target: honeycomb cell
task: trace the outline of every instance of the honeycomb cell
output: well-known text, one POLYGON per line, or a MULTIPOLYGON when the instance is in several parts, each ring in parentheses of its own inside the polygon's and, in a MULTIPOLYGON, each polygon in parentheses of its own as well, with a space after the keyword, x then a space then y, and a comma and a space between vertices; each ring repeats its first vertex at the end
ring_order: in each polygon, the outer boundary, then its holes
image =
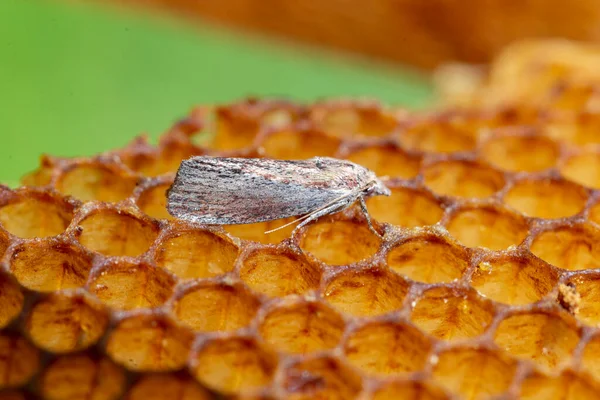
POLYGON ((39 166, 36 170, 32 171, 21 177, 21 184, 28 186, 35 186, 39 187, 48 185, 51 183, 56 164, 56 159, 48 155, 41 155, 40 158, 39 166))
POLYGON ((344 353, 350 363, 369 374, 394 375, 417 371, 423 368, 428 358, 431 345, 428 339, 418 330, 411 325, 404 323, 382 322, 375 322, 361 326, 350 333, 344 344, 344 353))
POLYGON ((0 390, 7 388, 15 388, 25 385, 37 373, 40 366, 40 356, 39 351, 23 338, 3 332, 0 335, 0 390))
POLYGON ((0 199, 0 202, 5 203, 0 205, 0 224, 9 232, 16 236, 23 238, 45 237, 58 235, 66 229, 73 217, 74 207, 62 198, 48 194, 25 190, 18 193, 13 193, 11 198, 7 199, 0 199))
POLYGON ((561 141, 580 146, 600 143, 600 139, 597 134, 600 128, 600 119, 597 113, 580 112, 575 115, 568 118, 564 118, 551 122, 547 129, 547 135, 561 141))
POLYGON ((125 397, 126 400, 162 400, 166 399, 179 400, 209 400, 213 398, 194 380, 182 374, 151 374, 144 376, 133 385, 125 397))
POLYGON ((448 161, 440 161, 426 166, 423 171, 424 183, 434 192, 439 195, 473 198, 483 198, 491 196, 502 188, 505 182, 504 177, 502 173, 492 168, 478 162, 461 160, 450 160, 448 161))
POLYGON ((440 220, 444 212, 438 201, 430 194, 424 190, 402 187, 391 188, 392 195, 388 197, 384 196, 370 197, 367 201, 367 205, 370 215, 378 221, 400 226, 405 227, 415 227, 432 225, 440 220))
POLYGON ((278 159, 289 160, 307 159, 316 156, 327 156, 331 157, 336 153, 341 141, 337 139, 326 135, 320 132, 312 130, 285 130, 269 134, 262 142, 261 146, 264 150, 266 157, 278 159))
POLYGON ((438 387, 428 382, 423 382, 410 379, 412 380, 398 381, 389 381, 374 391, 369 398, 371 400, 449 400, 451 397, 438 387))
POLYGON ((482 158, 491 164, 497 167, 508 171, 515 172, 523 171, 528 172, 533 172, 542 171, 554 167, 558 159, 560 152, 558 144, 549 138, 530 134, 522 135, 507 134, 490 136, 481 146, 480 153, 482 158))
POLYGON ((248 147, 253 143, 255 138, 260 131, 260 127, 257 120, 240 114, 225 108, 216 109, 217 114, 216 123, 216 133, 213 137, 211 147, 217 150, 229 150, 242 149, 248 147))
POLYGON ((371 257, 376 253, 382 241, 374 233, 370 231, 367 225, 352 221, 329 221, 325 220, 309 225, 306 230, 300 241, 300 247, 305 251, 311 254, 324 263, 337 266, 355 263, 371 257))
POLYGON ((0 272, 0 329, 5 327, 19 315, 23 307, 24 301, 24 296, 16 282, 7 274, 0 272))
POLYGON ((531 360, 540 367, 551 370, 558 370, 569 363, 573 352, 579 341, 579 332, 573 321, 557 315, 541 312, 530 312, 509 316, 501 321, 496 330, 494 340, 496 344, 511 354, 519 358, 531 360))
POLYGON ((585 186, 596 189, 600 189, 600 152, 596 150, 597 151, 588 151, 573 155, 564 161, 560 166, 560 173, 566 178, 585 186))
POLYGON ((250 253, 243 259, 239 274, 241 279, 253 290, 271 297, 281 297, 292 294, 301 294, 317 288, 319 284, 321 273, 320 269, 307 262, 301 257, 288 250, 280 249, 265 248, 250 253))
POLYGON ((258 300, 241 285, 212 282, 200 282, 186 288, 183 292, 179 293, 173 304, 173 311, 177 319, 196 331, 206 332, 221 331, 232 331, 248 325, 257 311, 260 304, 258 300))
POLYGON ((60 173, 56 181, 56 186, 57 190, 66 195, 70 195, 82 201, 98 200, 108 202, 117 202, 125 199, 132 195, 137 182, 137 177, 128 174, 116 166, 98 163, 75 164, 60 173))
POLYGON ((449 153, 473 150, 476 145, 476 132, 459 124, 454 124, 447 122, 433 120, 433 121, 420 122, 400 132, 399 137, 400 143, 406 148, 412 150, 436 153, 449 153))
POLYGON ((105 309, 86 296, 78 294, 56 293, 46 297, 34 305, 27 318, 25 329, 34 344, 40 348, 55 353, 63 353, 81 350, 93 346, 100 338, 108 325, 108 316, 105 309))
POLYGON ((349 160, 373 171, 379 176, 383 176, 407 179, 411 179, 417 176, 419 172, 421 161, 421 156, 410 154, 392 145, 371 145, 353 149, 345 158, 349 160))
POLYGON ((9 268, 20 284, 29 289, 42 292, 52 292, 57 290, 81 287, 85 284, 92 265, 91 257, 77 247, 69 243, 50 239, 19 244, 11 253, 9 268))
POLYGON ((542 232, 535 237, 531 245, 531 252, 545 261, 557 267, 568 270, 578 270, 595 269, 600 267, 600 247, 598 245, 600 238, 600 231, 591 225, 584 224, 566 226, 558 227, 542 232))
POLYGON ((287 367, 284 372, 281 384, 286 394, 285 398, 292 400, 300 400, 323 399, 340 400, 356 398, 362 387, 361 377, 337 359, 329 356, 318 356, 313 358, 303 358, 287 367))
POLYGON ((578 303, 578 307, 579 311, 576 315, 577 319, 589 325, 595 326, 600 324, 600 304, 598 300, 600 297, 600 277, 596 274, 584 274, 584 275, 572 277, 570 281, 574 286, 576 292, 580 295, 580 299, 578 303))
POLYGON ((517 366, 516 362, 500 352, 483 348, 479 349, 465 348, 447 349, 441 352, 433 369, 433 376, 436 381, 452 392, 459 394, 468 399, 494 398, 506 392, 509 388, 516 373, 517 366))
POLYGON ((528 216, 543 218, 560 218, 572 216, 582 211, 585 206, 588 195, 585 189, 577 185, 563 180, 541 179, 539 180, 526 180, 520 181, 510 188, 504 198, 505 203, 510 206, 528 216))
POLYGON ((202 345, 192 359, 192 371, 196 378, 207 387, 224 394, 248 393, 256 391, 270 383, 277 365, 276 357, 263 348, 253 339, 241 337, 230 337, 209 340, 202 345))
POLYGON ((530 256, 508 255, 482 262, 478 265, 471 278, 471 285, 481 294, 496 301, 512 305, 521 305, 533 303, 540 300, 551 291, 558 281, 558 274, 548 265, 530 256))
POLYGON ((142 314, 129 317, 119 322, 108 338, 106 346, 106 353, 116 362, 131 371, 162 372, 177 370, 185 365, 194 336, 188 330, 178 326, 169 319, 158 315, 142 314))
POLYGON ((119 398, 124 391, 126 382, 124 371, 107 358, 98 358, 83 354, 61 356, 56 359, 44 370, 40 382, 40 390, 46 400, 85 400, 89 399, 100 400, 111 400, 119 398))
POLYGON ((91 250, 109 256, 130 256, 134 257, 146 252, 157 236, 158 234, 158 226, 138 218, 131 214, 109 209, 104 209, 87 215, 79 224, 80 231, 78 239, 81 244, 91 250))
POLYGON ((345 327, 344 320, 336 313, 324 305, 317 302, 297 301, 288 301, 269 310, 260 323, 259 332, 266 342, 272 346, 275 350, 288 353, 307 353, 334 348, 339 343, 345 327))
POLYGON ((224 226, 224 229, 230 234, 241 239, 246 240, 253 241, 265 244, 275 244, 289 238, 295 227, 294 225, 291 225, 273 232, 267 234, 265 232, 273 230, 282 226, 295 220, 295 217, 249 224, 231 225, 224 226))
POLYGON ((175 281, 172 277, 163 270, 144 263, 139 263, 124 261, 114 261, 95 271, 88 285, 89 291, 97 297, 105 304, 112 308, 126 310, 138 308, 153 308, 159 306, 165 302, 171 294, 175 281))
POLYGON ((342 138, 355 138, 380 137, 388 135, 398 126, 398 122, 394 115, 384 112, 379 105, 369 104, 348 103, 346 104, 325 104, 321 107, 317 106, 311 110, 311 120, 321 129, 331 136, 342 138))
POLYGON ((450 282, 460 278, 469 265, 469 254, 462 248, 450 243, 436 235, 427 233, 419 236, 412 237, 397 244, 391 249, 387 256, 387 265, 396 272, 417 281, 428 283, 450 282))
POLYGON ((437 287, 425 291, 419 298, 413 308, 411 316, 411 321, 422 330, 439 339, 450 340, 462 340, 471 338, 482 334, 492 322, 494 311, 492 304, 480 298, 471 290, 460 290, 447 287, 437 287))
POLYGON ((528 377, 522 382, 520 390, 520 398, 526 400, 571 400, 584 399, 595 400, 600 399, 600 389, 597 384, 590 379, 575 374, 574 372, 567 371, 558 376, 546 376, 540 373, 528 377))
POLYGON ((471 207, 464 207, 454 212, 446 225, 447 231, 464 245, 470 247, 480 247, 487 248, 491 250, 501 250, 506 249, 511 246, 517 246, 525 239, 529 231, 529 227, 525 218, 504 208, 491 206, 471 207))
POLYGON ((386 269, 371 268, 362 270, 346 270, 332 277, 327 284, 323 293, 324 299, 338 310, 358 317, 380 315, 402 309, 404 299, 409 289, 409 285, 405 280, 386 269))
POLYGON ((145 189, 139 196, 136 202, 141 211, 150 216, 157 219, 165 219, 169 220, 174 218, 168 213, 166 206, 167 202, 166 192, 170 186, 168 182, 145 189))
POLYGON ((227 238, 215 234, 209 231, 199 230, 183 230, 168 235, 159 241, 155 254, 155 260, 157 265, 166 269, 183 279, 195 278, 206 278, 224 274, 232 270, 238 254, 238 247, 227 238))

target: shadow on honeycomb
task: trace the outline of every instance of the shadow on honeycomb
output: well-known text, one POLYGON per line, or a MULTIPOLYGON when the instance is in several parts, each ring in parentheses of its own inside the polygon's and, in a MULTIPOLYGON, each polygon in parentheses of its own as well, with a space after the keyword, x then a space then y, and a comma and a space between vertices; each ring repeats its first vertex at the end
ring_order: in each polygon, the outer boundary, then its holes
POLYGON ((544 54, 550 44, 509 49, 492 67, 486 82, 472 94, 472 105, 448 105, 445 110, 415 114, 369 102, 336 101, 304 105, 264 100, 250 100, 225 106, 199 107, 164 135, 156 147, 139 138, 124 149, 87 159, 42 158, 40 167, 22 180, 27 186, 15 190, 0 188, 0 250, 3 254, 0 286, 0 400, 39 397, 54 400, 87 399, 210 399, 220 397, 247 399, 494 399, 600 399, 600 191, 600 116, 597 109, 599 75, 585 74, 599 51, 570 45, 568 63, 544 54), (350 159, 384 175, 393 195, 369 199, 368 207, 384 240, 372 234, 359 210, 352 208, 304 227, 291 237, 292 227, 267 235, 263 233, 290 220, 215 228, 172 220, 165 210, 165 193, 182 158, 200 154, 302 158, 320 155, 350 159), (497 94, 504 78, 511 80, 497 105, 481 104, 479 93, 497 94))

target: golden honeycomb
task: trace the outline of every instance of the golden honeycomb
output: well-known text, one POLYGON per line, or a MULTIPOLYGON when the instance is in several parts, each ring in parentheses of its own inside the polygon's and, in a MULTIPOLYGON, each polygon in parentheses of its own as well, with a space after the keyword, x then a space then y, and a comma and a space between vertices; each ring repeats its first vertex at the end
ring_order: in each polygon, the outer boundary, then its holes
POLYGON ((156 147, 140 137, 123 149, 88 158, 67 159, 44 156, 38 169, 25 177, 21 189, 0 188, 0 328, 0 399, 81 399, 364 399, 600 399, 600 137, 598 109, 583 106, 579 94, 587 93, 590 105, 600 73, 593 74, 588 48, 560 43, 556 51, 570 58, 556 58, 550 42, 506 50, 474 90, 469 105, 463 101, 436 111, 412 112, 365 101, 325 101, 307 105, 253 99, 229 105, 198 107, 164 134, 156 147), (172 219, 165 209, 165 194, 182 159, 199 154, 301 158, 324 154, 358 162, 383 176, 393 195, 368 199, 368 208, 383 239, 373 234, 357 206, 320 219, 291 235, 293 226, 268 234, 263 233, 290 220, 231 226, 203 226, 172 219), (503 85, 482 82, 501 78, 498 69, 510 70, 509 83, 496 104, 475 99, 484 92, 496 97, 503 85), (554 101, 567 92, 574 100, 554 101))

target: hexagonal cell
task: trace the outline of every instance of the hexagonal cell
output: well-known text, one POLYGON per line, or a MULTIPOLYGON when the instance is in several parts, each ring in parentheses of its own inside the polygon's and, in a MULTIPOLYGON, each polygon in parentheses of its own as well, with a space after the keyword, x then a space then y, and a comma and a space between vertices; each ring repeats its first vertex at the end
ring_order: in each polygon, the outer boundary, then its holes
POLYGON ((21 177, 21 183, 26 186, 35 186, 37 187, 49 185, 51 183, 53 175, 56 165, 56 158, 48 155, 41 155, 40 158, 39 167, 35 170, 28 173, 21 177))
POLYGON ((560 268, 568 270, 580 270, 595 269, 600 267, 600 246, 598 245, 600 238, 600 231, 594 227, 588 224, 573 225, 558 227, 539 233, 534 239, 531 245, 531 252, 540 258, 549 263, 560 268))
POLYGON ((589 144, 596 144, 600 143, 598 136, 598 132, 600 129, 600 117, 595 113, 579 112, 574 115, 551 122, 547 129, 547 135, 556 139, 562 141, 581 146, 589 144))
POLYGON ((231 242, 228 238, 217 235, 209 231, 201 230, 185 230, 172 233, 161 239, 156 249, 155 256, 155 261, 157 265, 170 271, 181 278, 206 278, 224 274, 232 270, 239 251, 237 246, 231 242))
POLYGON ((109 256, 137 256, 147 251, 150 246, 158 235, 158 226, 139 218, 134 215, 110 209, 102 209, 87 215, 79 224, 80 231, 78 239, 81 244, 91 250, 109 256))
POLYGON ((417 301, 412 310, 411 321, 419 328, 437 338, 447 340, 458 340, 471 338, 483 334, 494 318, 494 309, 491 303, 480 298, 477 294, 470 290, 462 290, 445 287, 438 287, 424 291, 417 301))
POLYGON ((570 283, 574 285, 575 290, 580 296, 578 304, 579 311, 576 315, 577 319, 589 325, 595 326, 600 324, 600 276, 597 274, 586 274, 579 276, 575 276, 570 279, 570 283))
POLYGON ((162 269, 143 263, 123 261, 114 261, 95 271, 88 285, 89 291, 111 308, 126 310, 140 308, 153 308, 161 305, 168 299, 172 292, 175 281, 171 276, 162 269))
POLYGON ((129 317, 119 322, 108 338, 106 346, 106 353, 117 363, 132 371, 159 372, 177 370, 183 367, 186 363, 193 339, 192 333, 174 323, 169 318, 158 315, 143 314, 129 317))
POLYGON ((371 232, 366 224, 353 221, 337 220, 339 221, 322 220, 308 226, 300 240, 300 247, 305 251, 311 254, 321 261, 327 264, 336 266, 356 263, 371 257, 377 252, 381 243, 381 239, 371 232))
POLYGON ((51 292, 63 289, 76 288, 84 285, 92 265, 91 257, 77 247, 64 241, 52 240, 39 241, 23 243, 14 248, 10 257, 9 269, 21 285, 31 290, 46 292, 51 292))
POLYGON ((139 196, 136 202, 141 211, 150 216, 157 219, 173 219, 173 218, 166 209, 167 201, 166 192, 170 186, 169 182, 151 187, 145 189, 139 196))
POLYGON ((339 139, 328 136, 318 131, 312 130, 287 130, 271 133, 265 138, 260 145, 264 150, 266 157, 286 160, 303 159, 307 159, 316 156, 327 156, 332 157, 336 152, 340 144, 339 139))
POLYGON ((2 199, 0 199, 0 224, 9 232, 16 236, 23 238, 45 237, 58 235, 66 229, 73 217, 74 207, 62 198, 48 193, 44 193, 26 189, 18 192, 12 192, 2 199))
POLYGON ((459 394, 469 399, 493 398, 506 392, 509 388, 516 373, 517 365, 515 361, 499 351, 484 349, 456 348, 445 350, 438 354, 438 359, 433 369, 433 375, 434 379, 452 392, 459 394))
POLYGON ((435 385, 429 382, 425 382, 412 379, 408 380, 402 380, 398 381, 394 380, 387 382, 375 390, 368 399, 372 400, 450 400, 451 397, 435 385))
POLYGON ((380 137, 388 135, 398 126, 398 119, 391 113, 385 112, 379 104, 363 104, 356 102, 346 102, 340 103, 326 102, 311 107, 310 119, 321 129, 330 135, 342 138, 371 137, 380 137))
POLYGON ((521 384, 519 399, 527 400, 574 400, 583 399, 596 400, 600 399, 600 388, 597 383, 590 379, 570 371, 566 371, 557 376, 547 376, 540 373, 533 374, 525 379, 521 384))
POLYGON ((417 176, 419 172, 421 161, 421 156, 417 155, 412 155, 392 145, 371 145, 353 149, 345 158, 349 160, 365 167, 373 171, 379 176, 384 176, 407 179, 411 179, 417 176))
POLYGON ((324 399, 341 400, 355 398, 362 388, 362 384, 360 376, 337 359, 329 356, 319 356, 312 358, 303 358, 288 366, 284 372, 281 384, 286 394, 285 398, 297 400, 324 399))
POLYGON ((243 327, 249 324, 260 306, 260 302, 248 291, 241 285, 237 284, 233 285, 219 282, 199 282, 178 293, 173 305, 173 311, 177 319, 196 331, 206 332, 221 331, 232 331, 243 327))
POLYGON ((61 171, 56 181, 56 186, 57 190, 66 195, 70 195, 82 201, 96 200, 110 202, 117 202, 123 200, 132 195, 136 185, 137 177, 128 174, 118 166, 91 162, 85 163, 75 164, 61 171))
POLYGON ((450 153, 462 151, 468 151, 474 149, 476 145, 476 135, 472 128, 453 123, 450 121, 431 120, 418 123, 400 132, 399 139, 402 145, 408 149, 427 152, 440 153, 450 153))
POLYGON ((5 327, 19 315, 23 307, 24 301, 24 296, 15 280, 9 275, 3 272, 0 272, 0 329, 5 327))
POLYGON ((196 378, 207 387, 218 392, 226 394, 246 393, 257 391, 270 383, 277 365, 276 357, 258 344, 254 339, 242 337, 230 337, 209 340, 202 345, 192 357, 191 366, 192 372, 196 378))
POLYGON ((533 179, 516 182, 509 190, 504 197, 504 202, 510 206, 528 216, 543 218, 560 218, 572 216, 580 212, 584 209, 588 196, 587 192, 583 187, 567 181, 551 179, 533 179))
POLYGON ((376 268, 359 270, 346 270, 332 277, 327 284, 323 293, 324 299, 338 310, 356 316, 373 316, 385 314, 402 308, 404 299, 409 289, 409 283, 400 277, 386 269, 376 268))
POLYGON ((34 305, 26 321, 25 329, 32 341, 39 347, 45 350, 56 353, 63 353, 81 350, 94 345, 100 338, 108 325, 108 316, 105 309, 86 296, 78 294, 61 293, 49 295, 34 305))
POLYGON ((394 246, 387 255, 387 265, 396 272, 417 281, 428 283, 450 282, 460 278, 469 265, 470 256, 465 250, 434 234, 425 234, 413 237, 402 241, 394 246))
POLYGON ((503 174, 500 172, 484 164, 472 161, 460 160, 449 160, 447 161, 441 161, 427 165, 423 170, 424 183, 434 192, 440 195, 473 198, 482 198, 490 196, 502 189, 505 183, 503 174))
POLYGON ((267 234, 264 233, 280 227, 295 220, 295 217, 249 224, 231 225, 225 225, 224 229, 230 234, 241 239, 267 244, 276 244, 290 237, 295 227, 294 224, 267 234))
POLYGON ((504 135, 503 134, 491 136, 481 146, 480 153, 482 158, 491 164, 505 170, 515 172, 522 171, 531 172, 542 171, 553 167, 557 162, 560 152, 558 144, 549 138, 532 134, 520 135, 508 134, 504 135))
POLYGON ((600 337, 596 333, 587 343, 582 354, 581 361, 582 366, 585 371, 589 373, 597 380, 600 378, 600 337))
POLYGON ((301 294, 318 287, 321 275, 321 271, 298 255, 288 250, 282 249, 265 248, 253 251, 244 258, 239 272, 240 278, 253 290, 271 297, 281 297, 292 294, 301 294))
POLYGON ((150 374, 144 376, 133 385, 128 392, 125 398, 127 400, 162 400, 166 399, 185 400, 210 400, 214 398, 205 391, 198 383, 191 378, 183 374, 150 374))
POLYGON ((521 305, 533 303, 542 299, 557 283, 559 276, 550 266, 532 257, 516 255, 507 255, 481 262, 474 272, 471 278, 471 284, 479 293, 496 301, 513 305, 521 305))
POLYGON ((423 190, 403 187, 391 187, 392 194, 389 197, 383 196, 372 197, 367 200, 367 205, 370 215, 378 221, 405 227, 414 227, 432 225, 440 220, 444 212, 438 201, 429 193, 423 190))
POLYGON ((531 360, 540 367, 551 370, 557 370, 570 363, 572 354, 578 343, 580 338, 579 332, 575 325, 574 321, 554 314, 537 311, 511 315, 502 320, 498 326, 494 338, 495 343, 509 353, 519 358, 531 360))
POLYGON ((235 110, 222 107, 216 110, 216 133, 213 137, 211 147, 218 150, 229 150, 240 149, 248 147, 252 144, 260 129, 259 121, 255 118, 243 114, 235 110))
POLYGON ((62 356, 52 361, 42 374, 40 381, 40 391, 47 400, 66 400, 85 399, 110 400, 118 398, 124 393, 126 383, 124 371, 107 358, 99 358, 84 354, 62 356))
POLYGON ((421 370, 426 364, 431 347, 429 340, 417 329, 407 323, 381 322, 372 322, 357 328, 349 334, 344 345, 344 352, 350 363, 369 374, 392 375, 407 373, 421 370))
POLYGON ((40 366, 40 355, 38 350, 22 337, 21 337, 4 332, 0 334, 0 389, 21 387, 26 384, 37 373, 40 366))
POLYGON ((519 245, 526 237, 529 231, 528 223, 524 217, 501 207, 490 206, 472 207, 464 207, 453 212, 446 227, 450 234, 467 247, 482 247, 494 250, 500 250, 519 245))
POLYGON ((560 173, 566 178, 585 186, 596 189, 600 189, 600 151, 596 150, 595 151, 589 150, 574 155, 566 159, 560 166, 560 173))
POLYGON ((290 353, 307 353, 334 348, 339 342, 343 333, 345 325, 344 320, 335 312, 319 302, 295 301, 291 300, 278 305, 269 310, 260 323, 259 332, 266 342, 278 351, 290 353))

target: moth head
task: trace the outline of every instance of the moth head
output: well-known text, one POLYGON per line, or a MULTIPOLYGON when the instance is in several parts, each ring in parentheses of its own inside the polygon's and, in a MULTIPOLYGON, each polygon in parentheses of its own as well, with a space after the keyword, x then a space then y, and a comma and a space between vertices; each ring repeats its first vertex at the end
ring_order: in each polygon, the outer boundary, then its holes
POLYGON ((364 196, 367 197, 375 196, 379 195, 390 196, 391 192, 389 188, 379 179, 376 178, 370 182, 363 191, 364 196))

